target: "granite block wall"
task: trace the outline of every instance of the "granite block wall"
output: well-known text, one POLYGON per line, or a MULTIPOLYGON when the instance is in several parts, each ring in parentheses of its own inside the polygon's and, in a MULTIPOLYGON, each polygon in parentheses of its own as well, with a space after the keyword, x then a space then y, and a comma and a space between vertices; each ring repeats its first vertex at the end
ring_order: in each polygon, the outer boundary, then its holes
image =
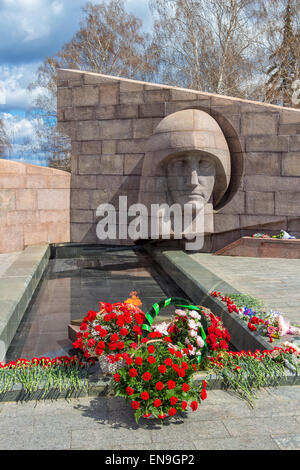
POLYGON ((0 159, 0 253, 20 251, 26 246, 45 243, 61 243, 70 241, 70 174, 64 171, 0 159))
MULTIPOLYGON (((72 157, 70 231, 71 242, 100 243, 96 233, 97 218, 96 211, 99 204, 106 202, 117 205, 119 195, 128 195, 128 205, 137 202, 143 163, 147 142, 162 119, 172 113, 186 109, 200 109, 211 115, 221 127, 230 151, 232 168, 230 185, 222 201, 214 210, 214 232, 207 240, 205 251, 214 251, 239 238, 257 231, 276 233, 282 228, 300 237, 300 110, 286 108, 250 101, 161 85, 147 83, 75 70, 58 70, 58 118, 60 129, 70 137, 72 142, 72 157)), ((159 202, 159 190, 153 188, 153 202, 159 202)), ((115 239, 114 243, 131 243, 126 240, 115 239)))

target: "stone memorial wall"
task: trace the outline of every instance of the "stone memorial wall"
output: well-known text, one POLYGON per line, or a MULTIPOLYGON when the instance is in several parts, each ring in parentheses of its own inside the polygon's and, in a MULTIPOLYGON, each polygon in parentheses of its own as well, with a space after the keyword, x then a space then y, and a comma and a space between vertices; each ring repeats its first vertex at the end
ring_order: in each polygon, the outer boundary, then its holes
MULTIPOLYGON (((159 161, 168 162, 169 158, 190 152, 194 155, 213 155, 217 163, 221 161, 223 170, 216 170, 215 185, 220 183, 219 173, 223 171, 222 190, 215 191, 207 202, 212 220, 206 232, 205 251, 212 252, 241 237, 255 232, 276 233, 282 229, 292 233, 300 238, 300 110, 293 109, 179 88, 154 84, 74 70, 58 70, 58 120, 61 131, 68 135, 72 141, 71 210, 71 241, 85 243, 104 243, 97 238, 96 229, 99 218, 95 212, 101 203, 110 203, 117 208, 119 195, 127 195, 129 205, 139 202, 142 195, 150 203, 163 203, 167 185, 166 165, 161 167, 159 161), (228 151, 230 165, 225 163, 224 154, 228 151)), ((133 241, 118 238, 107 243, 127 244, 133 241)))

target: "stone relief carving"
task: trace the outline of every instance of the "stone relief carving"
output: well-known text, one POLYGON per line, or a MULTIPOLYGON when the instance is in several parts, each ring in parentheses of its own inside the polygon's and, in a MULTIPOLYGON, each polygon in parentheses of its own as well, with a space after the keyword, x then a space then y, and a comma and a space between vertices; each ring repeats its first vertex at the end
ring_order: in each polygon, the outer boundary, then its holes
POLYGON ((183 209, 185 204, 192 204, 194 218, 200 211, 204 211, 204 234, 213 233, 213 210, 219 204, 229 185, 231 171, 230 154, 226 140, 221 129, 216 121, 208 114, 202 111, 194 109, 190 109, 171 114, 162 120, 157 127, 148 142, 142 171, 139 201, 147 206, 149 214, 151 205, 156 204, 177 204, 183 209))

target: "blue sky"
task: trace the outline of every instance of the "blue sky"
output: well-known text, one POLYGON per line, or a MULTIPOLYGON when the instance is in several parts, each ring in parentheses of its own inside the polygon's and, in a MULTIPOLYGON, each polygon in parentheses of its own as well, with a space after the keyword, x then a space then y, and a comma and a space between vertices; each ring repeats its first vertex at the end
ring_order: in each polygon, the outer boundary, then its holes
MULTIPOLYGON (((33 134, 32 124, 26 115, 26 111, 31 107, 33 96, 27 91, 27 86, 34 78, 35 73, 38 67, 47 56, 54 55, 66 42, 70 41, 74 33, 78 30, 82 7, 87 0, 0 0, 0 116, 4 121, 7 131, 10 136, 14 146, 13 158, 18 158, 19 154, 18 149, 23 146, 26 139, 30 139, 33 134)), ((151 26, 151 17, 148 5, 148 0, 125 0, 126 9, 143 20, 145 30, 149 30, 151 26)), ((93 3, 101 3, 97 0, 93 0, 93 3)))

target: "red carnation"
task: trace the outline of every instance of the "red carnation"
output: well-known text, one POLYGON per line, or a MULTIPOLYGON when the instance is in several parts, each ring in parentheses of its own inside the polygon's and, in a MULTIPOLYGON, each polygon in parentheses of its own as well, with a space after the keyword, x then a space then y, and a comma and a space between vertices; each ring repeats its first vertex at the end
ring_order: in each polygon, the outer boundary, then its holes
POLYGON ((147 359, 147 361, 151 364, 152 364, 156 362, 156 360, 154 356, 149 356, 147 359))
POLYGON ((162 405, 160 404, 162 403, 160 399, 155 399, 153 403, 153 405, 157 408, 162 405))
POLYGON ((112 342, 116 342, 120 339, 119 338, 118 334, 114 333, 115 334, 112 334, 110 339, 111 339, 112 342))
POLYGON ((133 368, 129 370, 129 376, 132 377, 136 377, 137 375, 137 370, 134 368, 133 368))
POLYGON ((184 383, 183 382, 182 389, 184 392, 188 392, 190 388, 190 386, 188 384, 184 383))
POLYGON ((166 369, 167 370, 165 365, 159 365, 158 367, 158 371, 163 374, 166 373, 166 369))
POLYGON ((123 327, 120 331, 120 334, 123 336, 127 336, 129 332, 128 329, 124 328, 123 327))
POLYGON ((116 373, 115 375, 114 373, 114 380, 117 382, 119 382, 121 377, 120 378, 120 374, 116 373))
POLYGON ((155 351, 155 347, 153 345, 149 345, 147 349, 150 354, 153 354, 155 351))
POLYGON ((175 388, 176 384, 173 380, 169 380, 167 383, 167 385, 168 389, 172 389, 175 388))
POLYGON ((135 360, 135 364, 139 366, 141 366, 143 362, 143 358, 141 357, 136 357, 135 360))
POLYGON ((198 403, 196 401, 192 401, 191 405, 190 406, 194 412, 195 411, 196 411, 198 407, 198 403))
POLYGON ((142 395, 140 395, 143 400, 148 400, 149 398, 149 393, 145 391, 140 394, 142 395))
POLYGON ((157 390, 160 391, 164 388, 164 386, 162 382, 157 382, 155 387, 156 387, 157 390))
POLYGON ((118 349, 124 349, 124 345, 125 346, 123 341, 118 341, 117 345, 116 345, 118 349))
POLYGON ((106 336, 108 334, 107 330, 103 329, 101 329, 99 333, 100 337, 102 337, 102 338, 106 336))
POLYGON ((134 410, 140 409, 139 408, 140 406, 139 402, 136 401, 132 401, 131 406, 134 410))
POLYGON ((151 380, 151 373, 147 372, 145 372, 142 377, 144 381, 148 381, 151 380))
POLYGON ((168 366, 172 366, 173 362, 171 358, 167 358, 164 362, 165 365, 168 366))
POLYGON ((129 357, 126 359, 126 364, 129 365, 131 365, 133 362, 133 358, 129 357))
POLYGON ((207 393, 205 388, 203 388, 201 392, 201 399, 204 400, 207 398, 207 393))
POLYGON ((132 395, 134 393, 134 389, 132 389, 129 385, 126 389, 127 396, 128 395, 132 395))
POLYGON ((174 408, 170 408, 168 413, 170 417, 171 416, 174 416, 177 412, 178 411, 174 408))
POLYGON ((170 398, 170 401, 171 405, 175 405, 177 403, 178 399, 177 397, 173 396, 170 398))
POLYGON ((187 407, 188 403, 185 401, 183 401, 181 405, 182 410, 185 410, 187 407))

